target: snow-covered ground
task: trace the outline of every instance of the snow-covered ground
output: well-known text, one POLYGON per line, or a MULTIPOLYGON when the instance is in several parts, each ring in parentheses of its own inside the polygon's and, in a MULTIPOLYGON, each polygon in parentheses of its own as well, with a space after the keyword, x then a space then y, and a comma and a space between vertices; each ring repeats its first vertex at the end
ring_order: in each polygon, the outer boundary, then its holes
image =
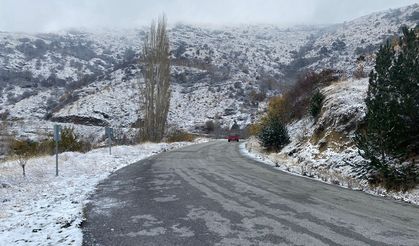
MULTIPOLYGON (((113 172, 125 166, 155 154, 190 144, 186 142, 166 144, 168 143, 155 144, 149 143, 133 146, 117 146, 112 149, 112 155, 109 155, 108 148, 95 149, 87 153, 66 152, 59 155, 59 176, 55 178, 55 156, 49 156, 30 159, 27 164, 26 177, 22 177, 22 170, 16 161, 11 161, 0 163, 0 246, 19 245, 82 245, 82 234, 80 226, 83 220, 83 214, 82 210, 88 196, 95 188, 99 181, 104 179, 113 172)), ((194 142, 203 142, 208 140, 199 139, 194 142)))

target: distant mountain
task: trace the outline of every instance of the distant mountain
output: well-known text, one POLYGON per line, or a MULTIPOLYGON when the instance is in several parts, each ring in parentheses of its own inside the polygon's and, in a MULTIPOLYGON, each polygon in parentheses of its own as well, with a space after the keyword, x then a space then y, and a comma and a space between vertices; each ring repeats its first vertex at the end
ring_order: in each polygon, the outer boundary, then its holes
MULTIPOLYGON (((177 25, 170 28, 173 91, 168 123, 192 131, 200 131, 207 120, 217 121, 224 127, 230 126, 235 119, 242 126, 249 124, 263 112, 268 97, 277 94, 299 74, 306 69, 320 70, 326 68, 339 69, 350 77, 361 61, 366 70, 372 69, 374 53, 382 42, 399 33, 402 25, 413 27, 419 23, 419 4, 406 7, 375 13, 342 24, 327 26, 302 26, 282 28, 271 25, 250 25, 217 27, 182 25, 177 25)), ((113 126, 125 133, 141 119, 139 85, 142 81, 139 70, 139 63, 141 45, 147 29, 133 30, 104 30, 92 32, 74 30, 56 33, 33 34, 0 32, 0 118, 7 118, 10 125, 9 129, 18 135, 34 138, 43 136, 49 132, 54 122, 77 124, 76 130, 86 137, 100 141, 103 134, 102 126, 113 126)))

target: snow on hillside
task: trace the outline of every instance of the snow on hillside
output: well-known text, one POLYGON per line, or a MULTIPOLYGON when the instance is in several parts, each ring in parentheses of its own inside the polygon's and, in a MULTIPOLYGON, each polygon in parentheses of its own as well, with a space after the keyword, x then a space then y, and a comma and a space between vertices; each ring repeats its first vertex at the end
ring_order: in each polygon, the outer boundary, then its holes
POLYGON ((326 96, 319 119, 315 122, 311 117, 306 117, 287 126, 291 142, 278 153, 265 154, 257 140, 253 138, 242 148, 244 152, 254 158, 261 160, 282 170, 292 173, 320 180, 329 183, 353 189, 360 190, 376 195, 387 196, 417 204, 419 205, 419 188, 407 193, 397 192, 388 192, 381 188, 371 188, 366 181, 360 181, 353 176, 352 165, 363 160, 352 140, 357 126, 364 116, 366 108, 364 101, 368 85, 368 79, 350 80, 337 82, 321 90, 326 96))
POLYGON ((356 61, 359 56, 363 55, 365 58, 365 70, 368 71, 374 66, 373 61, 370 57, 383 42, 395 35, 397 36, 400 32, 400 28, 403 24, 413 29, 419 21, 411 18, 414 12, 419 12, 419 3, 406 7, 373 13, 339 25, 325 29, 324 33, 316 39, 306 57, 309 58, 318 57, 320 54, 321 59, 309 66, 313 68, 321 68, 328 67, 352 72, 356 69, 357 65, 356 61))
MULTIPOLYGON (((4 45, 3 56, 0 56, 1 71, 5 84, 0 100, 0 113, 8 112, 11 122, 27 119, 45 121, 47 115, 52 113, 53 119, 68 120, 71 124, 71 116, 89 117, 109 125, 120 127, 130 126, 137 121, 139 108, 138 81, 139 71, 135 68, 137 59, 131 60, 139 49, 144 31, 140 30, 125 31, 130 35, 123 36, 122 31, 115 33, 93 33, 73 32, 54 34, 39 34, 35 35, 2 33, 0 40, 4 45), (86 75, 91 75, 85 85, 79 88, 77 80, 86 75), (16 80, 13 87, 9 85, 16 80), (27 75, 20 72, 27 71, 27 75), (24 76, 24 83, 20 78, 24 76)), ((191 129, 195 127, 194 121, 202 123, 218 114, 222 116, 227 108, 231 106, 235 108, 242 104, 245 96, 253 90, 259 90, 255 80, 264 73, 279 74, 278 63, 286 63, 290 60, 288 51, 293 47, 297 48, 304 44, 307 35, 314 32, 305 30, 285 30, 270 26, 247 26, 231 28, 224 27, 220 30, 181 25, 177 25, 170 29, 173 54, 173 98, 170 123, 191 129), (184 104, 190 101, 177 101, 187 98, 197 102, 194 107, 189 107, 192 117, 183 117, 174 105, 184 104), (207 101, 217 99, 217 104, 198 106, 202 101, 201 93, 209 93, 207 101), (229 91, 225 91, 225 85, 232 85, 239 82, 240 86, 229 91), (208 91, 216 84, 224 89, 208 91), (218 104, 224 100, 225 108, 218 104), (203 110, 207 114, 202 114, 197 110, 203 110), (201 87, 208 88, 204 92, 201 87)), ((239 113, 225 119, 226 125, 236 115, 244 125, 252 112, 252 108, 244 106, 247 115, 239 113)))
POLYGON ((309 36, 313 35, 317 32, 317 28, 305 28, 301 27, 287 28, 281 28, 271 25, 242 25, 238 26, 206 27, 183 25, 178 25, 171 29, 171 38, 172 42, 176 48, 175 52, 179 50, 184 51, 181 57, 195 58, 204 60, 209 59, 213 64, 220 65, 226 65, 238 70, 237 73, 244 75, 249 74, 249 77, 255 76, 263 70, 266 72, 276 73, 280 72, 277 65, 284 64, 289 64, 293 58, 291 51, 298 49, 306 43, 309 36), (245 67, 247 68, 248 72, 239 71, 245 67))
MULTIPOLYGON (((336 26, 302 26, 283 28, 271 25, 209 26, 184 25, 178 24, 170 27, 173 92, 168 124, 192 131, 199 129, 208 120, 215 120, 225 127, 236 119, 242 128, 259 117, 261 109, 269 96, 281 93, 282 88, 305 68, 321 69, 326 68, 336 68, 350 75, 358 65, 357 58, 364 56, 362 63, 367 73, 373 64, 373 54, 380 43, 398 31, 401 25, 413 26, 418 21, 411 17, 419 8, 418 4, 403 8, 375 13, 336 26), (259 101, 252 97, 256 92, 265 96, 259 101)), ((141 44, 147 29, 143 27, 134 30, 100 30, 96 31, 74 30, 56 33, 32 34, 0 32, 0 115, 6 115, 12 130, 21 128, 28 132, 20 135, 33 136, 41 130, 33 126, 50 125, 55 121, 76 125, 87 136, 94 135, 99 127, 107 125, 127 129, 140 120, 141 96, 137 93, 140 74, 138 63, 141 44)))
MULTIPOLYGON (((134 146, 117 146, 112 149, 112 155, 109 155, 108 148, 96 149, 85 154, 72 152, 63 153, 59 155, 59 176, 55 178, 55 157, 51 156, 35 158, 28 161, 26 173, 26 178, 22 176, 21 167, 14 161, 0 163, 0 245, 82 245, 82 233, 80 227, 83 221, 83 214, 82 209, 88 197, 98 182, 117 170, 125 166, 155 154, 190 144, 185 142, 167 144, 145 144, 134 146)), ((207 141, 202 139, 197 142, 207 141)))
POLYGON ((64 118, 70 116, 79 116, 88 118, 92 118, 103 121, 104 125, 108 124, 111 126, 128 127, 136 121, 139 115, 140 103, 139 88, 138 81, 134 79, 123 81, 121 71, 119 70, 111 74, 112 80, 103 81, 87 87, 83 89, 87 93, 78 100, 73 103, 69 104, 53 115, 54 119, 59 117, 64 118))
MULTIPOLYGON (((195 127, 204 125, 207 120, 219 121, 219 119, 223 119, 221 123, 221 127, 230 127, 235 119, 240 125, 248 125, 251 121, 251 115, 247 112, 242 112, 242 104, 233 98, 230 98, 226 95, 224 95, 215 91, 211 91, 207 85, 199 84, 196 89, 186 94, 182 93, 183 88, 179 86, 175 86, 172 93, 173 93, 171 106, 168 118, 170 124, 182 126, 187 129, 194 129, 195 127)), ((225 88, 229 84, 219 85, 225 88)))

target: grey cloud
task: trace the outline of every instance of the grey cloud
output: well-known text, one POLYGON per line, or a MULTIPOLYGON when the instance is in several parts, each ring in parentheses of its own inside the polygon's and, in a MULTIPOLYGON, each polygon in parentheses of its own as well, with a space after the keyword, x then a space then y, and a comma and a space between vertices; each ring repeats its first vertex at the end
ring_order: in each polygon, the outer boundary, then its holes
POLYGON ((352 19, 376 11, 403 6, 419 2, 418 0, 279 0, 214 0, 210 1, 186 0, 156 0, 152 1, 138 0, 0 0, 0 31, 25 31, 34 32, 55 31, 61 29, 83 27, 87 28, 104 27, 117 27, 131 28, 146 24, 162 13, 166 13, 170 23, 182 22, 187 23, 201 23, 210 24, 269 23, 286 25, 295 24, 311 24, 336 23, 352 19))

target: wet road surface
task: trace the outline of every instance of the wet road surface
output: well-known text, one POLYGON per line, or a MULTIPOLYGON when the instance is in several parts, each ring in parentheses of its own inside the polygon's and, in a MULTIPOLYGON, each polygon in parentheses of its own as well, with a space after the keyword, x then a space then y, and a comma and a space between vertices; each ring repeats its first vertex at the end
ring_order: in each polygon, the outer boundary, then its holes
POLYGON ((225 141, 215 141, 208 143, 195 145, 158 155, 123 168, 99 184, 85 210, 87 220, 83 226, 83 245, 294 245, 419 245, 419 207, 334 186, 281 172, 242 156, 239 151, 239 144, 225 141))

